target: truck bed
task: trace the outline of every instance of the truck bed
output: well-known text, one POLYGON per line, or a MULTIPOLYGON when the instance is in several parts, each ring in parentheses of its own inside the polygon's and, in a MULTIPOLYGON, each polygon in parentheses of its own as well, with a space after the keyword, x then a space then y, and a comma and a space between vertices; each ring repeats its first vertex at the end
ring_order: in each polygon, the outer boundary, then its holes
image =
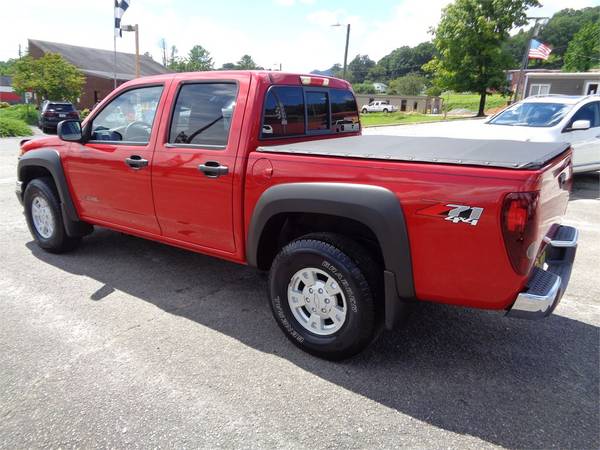
POLYGON ((540 143, 500 140, 461 139, 437 137, 415 137, 371 135, 349 137, 308 141, 288 144, 258 147, 258 152, 291 153, 352 158, 375 159, 483 166, 516 169, 539 169, 569 148, 569 143, 540 143))

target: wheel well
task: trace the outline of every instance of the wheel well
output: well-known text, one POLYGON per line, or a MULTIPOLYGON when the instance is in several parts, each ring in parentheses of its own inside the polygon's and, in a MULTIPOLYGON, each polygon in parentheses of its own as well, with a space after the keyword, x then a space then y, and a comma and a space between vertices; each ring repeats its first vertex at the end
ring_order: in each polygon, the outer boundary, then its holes
POLYGON ((257 250, 257 267, 262 270, 268 270, 273 260, 281 248, 291 241, 309 233, 320 232, 336 233, 353 239, 367 248, 380 265, 384 262, 379 242, 371 229, 362 223, 349 218, 331 215, 315 213, 282 213, 274 216, 269 219, 262 231, 257 250))
POLYGON ((47 177, 51 179, 54 184, 55 182, 49 170, 43 167, 39 166, 26 166, 21 169, 20 180, 23 184, 22 189, 23 187, 23 192, 29 182, 34 179, 38 178, 47 177))

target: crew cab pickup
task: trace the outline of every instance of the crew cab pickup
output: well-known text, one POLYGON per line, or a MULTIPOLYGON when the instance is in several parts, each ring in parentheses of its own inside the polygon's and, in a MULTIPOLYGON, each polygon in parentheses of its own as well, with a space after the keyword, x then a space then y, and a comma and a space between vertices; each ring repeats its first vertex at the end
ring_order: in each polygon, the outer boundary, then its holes
POLYGON ((428 137, 362 136, 356 100, 348 83, 339 79, 262 71, 227 71, 161 75, 129 81, 115 90, 82 122, 67 119, 58 125, 58 135, 23 141, 18 166, 17 196, 23 205, 27 222, 37 245, 50 252, 67 252, 97 225, 269 271, 268 294, 275 320, 294 345, 323 358, 340 359, 357 353, 372 341, 382 327, 392 329, 416 303, 427 301, 506 312, 510 316, 535 319, 550 315, 566 290, 576 250, 577 229, 559 225, 567 204, 572 178, 572 153, 568 144, 470 140, 428 137))

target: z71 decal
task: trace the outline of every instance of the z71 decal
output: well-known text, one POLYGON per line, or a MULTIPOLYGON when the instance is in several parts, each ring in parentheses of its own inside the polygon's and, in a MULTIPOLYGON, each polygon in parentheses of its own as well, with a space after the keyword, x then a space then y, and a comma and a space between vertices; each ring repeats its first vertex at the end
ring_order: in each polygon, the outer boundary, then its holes
POLYGON ((485 208, 477 207, 473 207, 465 205, 440 203, 422 209, 417 211, 418 214, 439 217, 444 219, 453 223, 459 223, 461 222, 476 226, 485 208))

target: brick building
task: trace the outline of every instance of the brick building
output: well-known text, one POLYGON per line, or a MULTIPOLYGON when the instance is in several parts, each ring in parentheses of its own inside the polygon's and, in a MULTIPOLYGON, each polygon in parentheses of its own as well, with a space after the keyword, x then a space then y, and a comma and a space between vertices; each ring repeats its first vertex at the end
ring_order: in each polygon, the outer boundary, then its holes
MULTIPOLYGON (((83 88, 83 93, 78 102, 78 108, 90 108, 96 103, 101 100, 113 89, 114 65, 114 51, 104 50, 44 41, 28 39, 28 50, 30 55, 35 58, 39 58, 48 53, 57 53, 84 73, 85 81, 83 88)), ((135 78, 135 54, 117 52, 117 64, 116 68, 117 84, 121 84, 124 82, 135 78)), ((149 57, 140 55, 140 71, 142 77, 170 72, 166 68, 149 57)))

